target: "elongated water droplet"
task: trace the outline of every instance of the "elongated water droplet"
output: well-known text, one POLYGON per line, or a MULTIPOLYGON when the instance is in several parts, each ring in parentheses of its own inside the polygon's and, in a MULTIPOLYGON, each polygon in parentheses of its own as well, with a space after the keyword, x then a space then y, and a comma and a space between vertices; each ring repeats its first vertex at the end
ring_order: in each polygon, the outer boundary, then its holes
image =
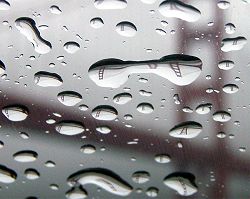
POLYGON ((0 10, 9 10, 11 7, 9 2, 5 0, 0 0, 0 10))
POLYGON ((63 121, 59 123, 55 126, 56 131, 61 134, 66 135, 72 136, 75 135, 79 134, 85 131, 85 128, 81 123, 73 121, 63 121))
POLYGON ((211 111, 212 105, 213 104, 207 103, 206 104, 202 104, 198 106, 197 105, 196 112, 199 114, 207 114, 211 111))
POLYGON ((34 80, 36 85, 43 87, 57 87, 62 85, 63 84, 63 80, 62 79, 59 75, 55 73, 51 73, 43 71, 39 71, 41 72, 37 72, 34 76, 34 80))
POLYGON ((223 86, 223 90, 225 93, 232 94, 238 92, 239 88, 237 85, 233 84, 227 84, 223 86))
POLYGON ((217 111, 217 112, 213 114, 213 120, 215 121, 222 122, 226 122, 230 120, 231 118, 231 114, 225 111, 217 111))
POLYGON ((91 19, 90 23, 91 27, 98 29, 99 28, 103 27, 104 23, 102 19, 100 17, 96 17, 96 18, 91 19))
POLYGON ((104 120, 108 121, 113 120, 117 118, 118 113, 116 109, 110 106, 106 106, 105 105, 101 106, 98 106, 92 110, 92 115, 95 119, 100 120, 104 120))
POLYGON ((111 9, 109 10, 119 9, 123 9, 127 7, 127 1, 125 0, 95 0, 94 4, 97 9, 107 10, 111 9))
POLYGON ((2 112, 9 120, 14 121, 22 121, 26 119, 28 115, 28 110, 25 106, 19 105, 10 105, 12 106, 7 106, 2 109, 2 112))
POLYGON ((6 167, 7 166, 0 165, 0 181, 1 183, 5 183, 7 184, 12 183, 16 180, 17 176, 16 172, 15 171, 11 169, 6 167))
POLYGON ((202 129, 202 125, 196 122, 189 121, 180 124, 174 127, 169 131, 169 135, 176 138, 183 138, 187 139, 196 137, 197 136, 201 133, 202 129))
POLYGON ((167 34, 165 30, 158 28, 157 27, 156 31, 158 34, 163 36, 167 34))
POLYGON ((75 187, 73 188, 66 193, 66 198, 69 199, 84 199, 88 197, 88 195, 86 191, 81 188, 77 187, 75 187))
POLYGON ((64 44, 64 50, 69 53, 72 54, 76 53, 80 48, 80 46, 77 42, 71 41, 64 44))
POLYGON ((148 97, 152 95, 152 92, 147 91, 143 90, 141 90, 140 89, 139 94, 143 96, 148 97))
POLYGON ((145 114, 149 114, 153 112, 154 110, 154 108, 151 104, 147 103, 142 103, 137 106, 137 110, 141 113, 145 114))
POLYGON ((128 93, 119 93, 121 94, 117 94, 113 99, 114 103, 121 105, 125 104, 132 100, 132 95, 128 93))
POLYGON ((26 150, 28 151, 22 151, 18 152, 13 155, 14 159, 15 160, 19 162, 23 162, 24 163, 28 162, 32 162, 36 160, 38 155, 35 151, 30 151, 26 150))
POLYGON ((124 196, 128 196, 132 191, 132 187, 111 171, 104 169, 92 169, 94 170, 89 169, 88 171, 77 172, 76 174, 71 175, 68 179, 68 183, 71 187, 72 186, 76 183, 78 183, 82 185, 93 184, 115 195, 124 196))
POLYGON ((162 58, 158 60, 144 61, 139 61, 135 62, 131 61, 125 61, 114 59, 108 59, 100 61, 92 65, 89 70, 88 74, 91 80, 95 82, 98 86, 105 87, 117 88, 124 84, 128 80, 128 76, 135 73, 137 74, 141 74, 145 73, 154 74, 167 79, 173 83, 177 85, 182 86, 190 84, 198 78, 201 72, 201 68, 202 64, 201 60, 196 57, 184 55, 170 55, 162 58))
POLYGON ((37 28, 36 27, 35 22, 30 18, 26 18, 22 17, 24 18, 19 18, 15 21, 15 25, 16 27, 20 32, 22 34, 32 43, 36 52, 40 54, 45 54, 50 52, 52 47, 50 43, 42 38, 37 28))
POLYGON ((223 52, 227 52, 241 50, 247 42, 247 39, 245 37, 239 36, 240 37, 230 38, 226 38, 222 40, 221 49, 223 52))
POLYGON ((116 29, 117 33, 121 35, 122 36, 129 37, 133 37, 135 36, 137 32, 137 28, 136 27, 133 23, 125 21, 124 21, 122 22, 121 22, 116 25, 116 29))
POLYGON ((155 158, 154 158, 156 162, 163 164, 168 163, 172 160, 171 159, 169 155, 165 154, 159 154, 155 155, 155 158))
POLYGON ((218 67, 223 70, 228 70, 232 69, 235 65, 233 61, 229 60, 224 60, 220 62, 219 61, 218 67))
POLYGON ((193 109, 189 107, 183 107, 183 110, 182 108, 183 112, 188 113, 193 113, 193 109))
POLYGON ((178 192, 180 195, 185 196, 189 196, 195 194, 198 190, 196 185, 194 181, 195 179, 195 178, 192 174, 188 173, 173 173, 175 174, 171 174, 164 179, 164 184, 170 188, 178 192))
POLYGON ((167 0, 163 2, 162 2, 159 7, 159 11, 163 16, 168 17, 176 18, 184 20, 189 22, 193 22, 197 21, 200 17, 201 16, 201 12, 196 8, 190 5, 189 5, 177 0, 167 0))
POLYGON ((54 5, 49 8, 49 9, 52 14, 54 14, 58 15, 62 13, 61 9, 57 6, 55 5, 54 5))
POLYGON ((78 93, 73 91, 63 91, 65 92, 60 92, 57 96, 58 100, 63 104, 66 106, 73 106, 80 102, 82 100, 82 96, 78 93))
POLYGON ((150 179, 150 174, 148 172, 144 171, 138 171, 132 174, 132 179, 135 183, 142 184, 148 182, 150 179))
POLYGON ((95 129, 100 133, 105 134, 107 134, 111 132, 111 128, 107 126, 100 126, 95 129))
POLYGON ((40 176, 39 172, 37 170, 33 169, 26 169, 24 173, 25 173, 26 178, 30 180, 35 180, 39 178, 40 176))

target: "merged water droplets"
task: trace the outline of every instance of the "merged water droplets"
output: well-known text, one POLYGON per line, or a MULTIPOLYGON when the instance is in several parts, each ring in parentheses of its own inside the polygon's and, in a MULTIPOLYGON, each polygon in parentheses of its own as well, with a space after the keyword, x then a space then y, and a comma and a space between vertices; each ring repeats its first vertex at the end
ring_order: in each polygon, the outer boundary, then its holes
POLYGON ((127 7, 127 1, 125 0, 95 0, 94 5, 97 9, 106 10, 107 10, 123 9, 127 7))
POLYGON ((35 23, 31 18, 27 18, 23 17, 22 18, 18 18, 15 22, 15 25, 16 27, 20 32, 22 34, 32 43, 36 52, 40 54, 45 54, 50 52, 52 47, 50 43, 41 37, 39 32, 35 25, 35 23))
POLYGON ((85 131, 85 127, 81 123, 73 121, 63 121, 59 123, 55 126, 56 131, 61 134, 66 135, 72 136, 75 135, 79 134, 85 131))
POLYGON ((226 122, 230 120, 231 118, 231 114, 225 111, 218 111, 214 113, 213 116, 213 120, 215 121, 222 122, 226 122))
POLYGON ((37 159, 38 155, 35 151, 31 151, 27 150, 28 151, 20 151, 14 154, 13 157, 15 161, 16 159, 16 161, 25 163, 28 162, 32 162, 36 160, 37 159))
POLYGON ((98 106, 92 110, 92 115, 95 119, 100 120, 107 120, 105 121, 115 120, 117 117, 118 113, 116 109, 110 106, 104 105, 102 106, 98 106))
POLYGON ((171 174, 164 179, 164 184, 170 188, 178 192, 180 195, 185 196, 189 196, 195 194, 198 190, 196 185, 194 181, 194 179, 195 179, 193 175, 189 173, 174 173, 172 174, 171 174))
POLYGON ((28 110, 25 106, 19 105, 10 105, 12 106, 7 106, 2 109, 2 112, 5 116, 6 117, 10 120, 13 121, 22 121, 26 119, 28 115, 28 110))
POLYGON ((148 172, 144 171, 138 171, 132 174, 132 179, 135 183, 142 184, 148 182, 150 179, 150 174, 148 172))
POLYGON ((100 17, 97 17, 90 20, 90 22, 91 27, 92 27, 96 29, 100 28, 104 26, 104 22, 103 21, 100 17))
POLYGON ((63 47, 66 52, 70 54, 74 54, 75 53, 80 49, 80 46, 77 42, 71 41, 70 42, 66 42, 63 47))
POLYGON ((9 2, 5 0, 0 0, 0 10, 9 10, 11 7, 9 2))
POLYGON ((242 49, 247 42, 247 39, 245 37, 239 36, 240 37, 230 38, 226 38, 222 40, 221 49, 224 52, 237 51, 242 49))
POLYGON ((1 183, 5 183, 7 184, 15 182, 15 181, 17 177, 17 175, 15 171, 3 165, 0 165, 0 181, 1 183))
POLYGON ((137 110, 141 113, 145 114, 149 114, 153 112, 154 110, 154 108, 151 104, 147 103, 142 103, 137 106, 137 110))
POLYGON ((89 70, 88 74, 91 80, 95 82, 98 86, 105 87, 117 88, 124 84, 128 80, 128 76, 135 73, 142 74, 144 73, 155 74, 168 80, 177 85, 183 86, 190 84, 198 78, 201 72, 201 68, 202 64, 201 60, 196 57, 185 55, 177 54, 179 55, 172 55, 166 56, 158 60, 144 61, 125 61, 114 59, 108 59, 100 61, 92 65, 89 70))
POLYGON ((125 21, 118 23, 116 26, 116 32, 122 36, 127 37, 134 37, 136 35, 137 31, 137 30, 136 26, 132 23, 127 21, 125 21))
POLYGON ((78 93, 73 91, 62 91, 64 92, 60 92, 57 96, 58 100, 63 104, 66 106, 73 106, 80 102, 82 100, 82 96, 78 93))
POLYGON ((112 172, 108 170, 104 169, 88 169, 90 170, 82 171, 78 172, 72 175, 68 178, 68 184, 73 187, 76 183, 81 185, 83 186, 88 184, 92 184, 97 186, 115 195, 124 196, 128 196, 132 191, 132 187, 118 176, 112 172))
POLYGON ((197 21, 200 17, 201 16, 201 12, 196 8, 190 5, 189 5, 177 0, 167 0, 163 2, 162 2, 159 7, 159 11, 163 16, 167 17, 176 18, 190 22, 193 22, 197 21))
POLYGON ((181 123, 178 125, 174 127, 169 131, 169 135, 176 138, 183 138, 187 139, 196 137, 197 136, 201 133, 202 129, 202 125, 196 122, 189 121, 187 122, 181 123))
POLYGON ((37 72, 34 76, 34 81, 36 85, 43 87, 57 87, 62 85, 63 84, 63 80, 62 79, 59 75, 55 73, 51 73, 44 71, 39 71, 41 72, 37 72))
POLYGON ((114 103, 121 105, 125 104, 132 100, 132 95, 128 93, 119 93, 121 94, 117 94, 116 97, 115 95, 113 99, 114 103))

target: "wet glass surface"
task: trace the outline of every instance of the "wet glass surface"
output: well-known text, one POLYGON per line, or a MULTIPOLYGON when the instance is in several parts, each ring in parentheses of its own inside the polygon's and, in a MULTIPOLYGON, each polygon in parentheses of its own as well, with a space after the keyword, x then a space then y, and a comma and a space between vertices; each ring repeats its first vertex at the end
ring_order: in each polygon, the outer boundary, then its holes
POLYGON ((249 133, 250 103, 249 88, 250 60, 248 55, 250 51, 249 38, 250 0, 181 0, 77 0, 65 1, 0 0, 0 76, 0 102, 1 106, 0 123, 0 199, 46 198, 55 199, 67 198, 71 199, 90 198, 100 199, 117 198, 142 199, 147 198, 208 198, 221 199, 250 198, 250 178, 249 133))

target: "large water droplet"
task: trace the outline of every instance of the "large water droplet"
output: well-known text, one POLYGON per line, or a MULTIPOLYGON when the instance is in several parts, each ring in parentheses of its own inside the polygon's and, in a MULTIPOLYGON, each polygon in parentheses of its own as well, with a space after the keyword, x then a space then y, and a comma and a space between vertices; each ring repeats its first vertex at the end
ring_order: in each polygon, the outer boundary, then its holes
POLYGON ((231 114, 225 111, 217 111, 217 112, 213 114, 213 120, 215 121, 222 122, 226 122, 230 120, 231 118, 231 114))
POLYGON ((201 12, 196 8, 190 5, 189 5, 177 0, 167 0, 163 2, 162 2, 159 7, 159 11, 163 16, 167 17, 171 17, 181 19, 189 22, 193 22, 197 21, 200 17, 201 16, 201 12))
POLYGON ((0 0, 0 10, 9 10, 10 8, 10 3, 8 1, 4 0, 0 0))
POLYGON ((196 57, 184 55, 178 54, 180 55, 172 55, 166 56, 158 60, 142 61, 125 61, 114 59, 108 59, 100 61, 96 63, 91 66, 88 72, 90 79, 95 82, 98 86, 105 87, 117 88, 124 84, 128 80, 128 76, 135 73, 141 74, 145 73, 154 74, 167 79, 173 83, 182 86, 190 84, 198 78, 201 72, 201 68, 202 64, 201 60, 196 57))
POLYGON ((195 194, 198 190, 196 185, 194 181, 195 177, 192 174, 188 173, 173 173, 175 174, 171 174, 164 179, 164 184, 170 188, 173 189, 179 193, 180 195, 185 196, 189 196, 195 194))
POLYGON ((60 92, 57 97, 60 102, 66 106, 73 106, 80 102, 82 100, 82 96, 78 93, 73 91, 63 91, 65 92, 60 92))
POLYGON ((26 107, 19 105, 14 105, 10 106, 7 106, 2 109, 2 112, 9 120, 14 121, 22 121, 26 119, 28 115, 28 109, 26 107))
POLYGON ((15 171, 11 169, 6 167, 7 166, 0 165, 0 182, 3 183, 12 183, 16 180, 17 176, 17 175, 15 171))
POLYGON ((118 9, 123 9, 127 7, 127 3, 126 0, 95 0, 94 4, 97 9, 103 9, 101 10, 111 9, 109 10, 118 9))
POLYGON ((132 187, 118 176, 112 172, 108 170, 104 169, 92 169, 94 170, 88 169, 90 170, 75 173, 68 178, 68 183, 70 186, 74 186, 77 182, 78 183, 82 185, 93 184, 113 194, 121 196, 128 196, 132 191, 132 187))
POLYGON ((62 85, 63 84, 63 80, 62 79, 59 75, 55 73, 51 73, 43 71, 39 71, 41 72, 37 72, 34 76, 34 80, 36 85, 43 87, 57 87, 62 85))
POLYGON ((91 27, 98 29, 99 28, 103 27, 104 23, 102 19, 100 17, 96 17, 96 18, 91 19, 90 23, 91 27))
POLYGON ((132 100, 132 95, 128 93, 119 93, 121 94, 117 94, 113 99, 114 103, 121 105, 125 104, 132 100))
POLYGON ((71 41, 64 44, 64 50, 69 53, 72 54, 76 53, 80 48, 80 45, 76 42, 71 41))
POLYGON ((42 38, 38 30, 35 25, 35 22, 30 18, 26 18, 22 17, 24 18, 19 18, 15 21, 15 25, 16 27, 20 32, 22 34, 32 43, 36 52, 40 54, 45 54, 50 52, 52 47, 50 43, 42 38))
POLYGON ((79 134, 85 131, 85 128, 81 123, 73 121, 63 121, 59 123, 55 126, 56 131, 60 133, 60 134, 67 135, 71 136, 79 134))
POLYGON ((226 38, 222 40, 221 49, 223 52, 227 52, 241 50, 247 42, 247 39, 245 37, 239 36, 240 37, 230 38, 226 38))
POLYGON ((196 122, 189 121, 180 124, 174 127, 169 131, 169 135, 173 137, 180 138, 184 138, 186 139, 193 138, 199 135, 202 130, 202 125, 196 122))
POLYGON ((142 184, 148 182, 150 179, 150 174, 148 172, 144 171, 138 171, 132 174, 132 179, 135 183, 142 184))
POLYGON ((141 113, 145 114, 149 114, 153 112, 154 110, 154 108, 151 104, 147 103, 142 103, 137 106, 137 110, 141 113))
POLYGON ((125 21, 124 21, 122 22, 121 22, 116 25, 116 29, 117 33, 118 33, 122 36, 129 37, 133 37, 135 36, 137 32, 137 28, 136 27, 133 23, 125 21))
POLYGON ((13 155, 14 159, 15 160, 19 162, 23 162, 24 163, 28 162, 32 162, 36 160, 38 155, 35 151, 20 151, 18 152, 13 155))
POLYGON ((101 106, 98 106, 92 110, 92 115, 95 119, 100 120, 104 120, 108 121, 113 120, 117 118, 118 113, 116 109, 110 106, 106 106, 105 105, 101 106))
POLYGON ((239 88, 237 85, 233 84, 227 84, 223 86, 223 90, 225 93, 232 94, 238 92, 239 88))

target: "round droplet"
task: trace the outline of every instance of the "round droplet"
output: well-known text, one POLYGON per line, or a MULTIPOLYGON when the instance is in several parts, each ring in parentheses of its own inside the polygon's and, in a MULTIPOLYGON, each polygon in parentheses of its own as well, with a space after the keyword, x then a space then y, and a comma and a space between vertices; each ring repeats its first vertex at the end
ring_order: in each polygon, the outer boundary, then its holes
POLYGON ((171 160, 170 156, 166 154, 159 154, 155 156, 155 161, 162 164, 169 163, 171 160))
POLYGON ((199 105, 196 109, 196 113, 201 114, 207 114, 211 111, 212 105, 213 104, 208 103, 207 104, 203 104, 199 105))
POLYGON ((85 130, 84 126, 81 123, 72 121, 65 121, 58 123, 55 128, 57 132, 61 133, 59 134, 67 135, 71 136, 79 134, 85 131, 85 130))
POLYGON ((231 118, 231 114, 225 111, 219 111, 213 114, 213 120, 215 121, 222 122, 226 122, 230 120, 231 118))
POLYGON ((69 53, 72 54, 76 53, 80 48, 80 45, 76 42, 71 41, 64 44, 64 50, 69 53))
POLYGON ((132 100, 132 95, 128 93, 119 93, 121 94, 117 94, 113 99, 114 103, 121 105, 125 104, 132 100))
POLYGON ((151 187, 146 190, 146 195, 149 197, 157 197, 158 195, 159 190, 158 189, 154 187, 151 187))
POLYGON ((63 84, 63 80, 62 79, 59 75, 55 73, 51 73, 43 71, 39 71, 41 72, 37 72, 34 76, 34 80, 36 85, 43 87, 57 87, 62 85, 63 84))
POLYGON ((227 84, 222 87, 224 88, 222 88, 225 93, 232 94, 238 92, 239 88, 237 85, 233 84, 227 84))
POLYGON ((133 37, 135 36, 137 32, 137 28, 136 27, 133 23, 125 21, 121 22, 116 25, 116 32, 122 36, 127 37, 133 37))
POLYGON ((25 172, 24 172, 27 179, 32 180, 38 179, 40 176, 39 172, 37 170, 33 169, 26 169, 25 172))
POLYGON ((86 154, 91 154, 95 152, 96 150, 95 146, 91 145, 83 145, 80 150, 82 152, 86 154))
POLYGON ((228 70, 232 69, 235 65, 235 63, 233 61, 229 60, 226 60, 219 62, 218 67, 223 70, 228 70))
POLYGON ((32 151, 22 151, 18 152, 13 155, 14 159, 15 160, 19 162, 23 162, 24 163, 28 162, 32 162, 36 160, 38 155, 36 152, 32 151))
POLYGON ((151 104, 147 103, 142 103, 137 106, 137 110, 141 113, 145 114, 149 114, 153 112, 154 110, 154 108, 151 104))
POLYGON ((110 106, 106 106, 104 105, 102 106, 98 106, 92 110, 92 115, 95 119, 100 120, 108 121, 113 120, 115 120, 117 118, 118 114, 117 110, 114 108, 110 106))
POLYGON ((10 106, 7 106, 2 109, 2 112, 5 116, 6 117, 11 121, 22 121, 26 119, 28 115, 28 109, 26 107, 19 105, 16 106, 14 105, 10 106))
POLYGON ((91 19, 90 23, 91 27, 92 27, 96 29, 100 28, 104 26, 104 23, 102 19, 98 17, 91 19))
POLYGON ((111 128, 107 126, 100 126, 96 128, 96 132, 97 131, 100 133, 105 134, 109 134, 111 132, 111 128))
POLYGON ((57 96, 58 100, 63 104, 66 106, 73 106, 80 102, 82 100, 82 96, 78 93, 73 91, 63 91, 65 92, 60 92, 57 96))
POLYGON ((221 50, 224 52, 228 52, 241 50, 246 44, 247 43, 247 39, 245 37, 239 36, 240 37, 230 38, 226 38, 222 40, 221 46, 221 50))
POLYGON ((142 184, 148 182, 150 179, 150 174, 148 172, 144 171, 138 171, 132 174, 132 179, 135 183, 142 184))

